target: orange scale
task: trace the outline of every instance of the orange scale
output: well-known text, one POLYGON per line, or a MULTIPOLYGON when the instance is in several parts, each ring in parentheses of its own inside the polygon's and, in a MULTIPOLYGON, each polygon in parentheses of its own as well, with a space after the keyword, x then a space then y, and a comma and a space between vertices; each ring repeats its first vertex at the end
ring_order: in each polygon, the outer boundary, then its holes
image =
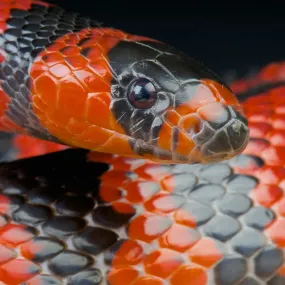
POLYGON ((38 96, 33 96, 32 100, 33 104, 37 109, 41 110, 41 112, 45 112, 48 111, 48 107, 49 108, 47 104, 41 100, 42 99, 38 96))
POLYGON ((96 74, 107 82, 111 82, 110 81, 112 77, 112 74, 110 69, 105 59, 100 58, 98 59, 93 61, 89 63, 89 66, 96 74))
POLYGON ((30 76, 34 79, 35 79, 41 75, 48 70, 48 67, 44 64, 41 62, 36 62, 31 65, 30 74, 30 76))
POLYGON ((64 62, 64 58, 63 57, 59 52, 55 51, 56 52, 44 53, 41 58, 43 63, 50 67, 51 66, 55 65, 55 64, 64 62))
POLYGON ((106 185, 114 187, 123 187, 124 184, 132 180, 128 177, 128 173, 124 171, 114 169, 104 173, 100 178, 103 184, 106 185))
MULTIPOLYGON (((48 47, 47 51, 45 51, 45 56, 48 55, 48 56, 53 55, 53 56, 58 55, 56 56, 59 56, 57 57, 62 59, 62 56, 58 53, 59 51, 60 50, 66 47, 66 45, 63 40, 62 38, 60 39, 59 39, 53 43, 53 44, 48 47)), ((46 62, 46 60, 44 57, 44 61, 46 62)))
POLYGON ((221 85, 211 80, 201 80, 201 84, 197 85, 196 91, 194 95, 188 103, 191 108, 195 111, 199 108, 203 106, 208 103, 211 103, 219 101, 218 97, 219 93, 218 91, 221 87, 221 85))
POLYGON ((158 238, 159 237, 171 227, 172 223, 170 219, 166 217, 154 215, 142 215, 133 219, 130 223, 128 229, 128 233, 130 238, 136 240, 140 240, 148 243, 158 238))
POLYGON ((269 207, 271 206, 279 200, 283 196, 283 192, 282 189, 276 186, 272 185, 264 185, 260 184, 253 190, 252 194, 254 198, 254 200, 264 207, 269 207))
POLYGON ((89 47, 87 52, 86 55, 83 56, 89 60, 93 60, 98 58, 101 57, 103 51, 102 50, 98 45, 94 45, 89 47))
POLYGON ((110 131, 107 130, 100 127, 94 126, 96 125, 91 125, 90 127, 85 130, 84 131, 84 132, 75 136, 74 135, 74 140, 78 142, 78 145, 88 149, 95 149, 99 147, 104 145, 114 134, 114 132, 110 131))
POLYGON ((272 130, 271 132, 267 134, 267 139, 270 140, 270 143, 275 146, 277 146, 284 147, 285 143, 285 133, 283 131, 277 130, 272 130))
POLYGON ((258 123, 269 122, 271 119, 271 114, 266 114, 263 113, 259 114, 255 114, 248 116, 248 122, 253 123, 258 123))
POLYGON ((161 249, 153 252, 147 256, 145 257, 144 262, 145 271, 149 274, 162 278, 167 278, 175 272, 184 262, 184 260, 182 256, 178 253, 174 251, 166 249, 161 249))
POLYGON ((268 165, 275 166, 284 165, 285 163, 285 147, 283 146, 281 147, 280 145, 279 147, 275 146, 271 146, 262 152, 261 157, 266 163, 268 165))
POLYGON ((170 285, 207 285, 208 283, 208 278, 206 270, 203 268, 194 264, 190 264, 192 265, 187 265, 180 268, 172 277, 170 281, 170 285))
POLYGON ((264 140, 250 140, 247 146, 243 152, 245 154, 255 156, 260 156, 260 154, 270 146, 270 143, 268 141, 264 140))
POLYGON ((196 219, 188 209, 180 208, 182 209, 178 209, 174 214, 174 218, 177 223, 193 228, 195 228, 197 227, 197 223, 196 219))
POLYGON ((280 130, 284 130, 285 128, 285 115, 276 115, 271 118, 272 123, 272 127, 275 129, 280 130))
POLYGON ((281 215, 283 217, 285 217, 285 196, 283 196, 277 203, 277 210, 280 216, 281 215))
POLYGON ((161 247, 165 247, 176 251, 183 252, 187 250, 191 247, 198 242, 201 237, 199 233, 199 232, 185 226, 174 224, 168 231, 159 238, 159 242, 161 246, 161 247))
POLYGON ((243 106, 246 113, 248 117, 258 115, 272 116, 274 114, 274 110, 272 104, 268 102, 264 102, 262 103, 258 103, 254 106, 253 106, 250 104, 246 104, 243 106))
POLYGON ((161 127, 160 131, 159 132, 157 143, 157 146, 161 148, 161 149, 170 150, 171 150, 172 144, 173 127, 167 123, 165 122, 164 122, 161 127))
POLYGON ((68 75, 72 72, 66 63, 60 63, 53 66, 49 69, 50 74, 55 77, 59 79, 68 75))
POLYGON ((87 91, 83 87, 79 81, 73 76, 70 75, 64 78, 60 81, 58 85, 57 100, 57 104, 58 112, 65 113, 73 116, 78 119, 80 118, 84 119, 84 113, 87 101, 88 95, 87 91))
POLYGON ((283 166, 271 166, 265 165, 267 166, 264 166, 258 170, 257 170, 255 174, 257 178, 258 178, 260 183, 267 184, 276 185, 284 178, 285 174, 285 170, 283 166))
POLYGON ((45 73, 33 81, 32 83, 35 90, 35 94, 32 94, 32 98, 34 96, 38 96, 45 104, 49 106, 50 109, 55 109, 57 104, 58 81, 47 73, 45 73))
POLYGON ((117 131, 119 130, 114 129, 113 135, 102 145, 95 148, 94 150, 99 152, 116 153, 121 155, 132 156, 136 156, 129 142, 129 137, 124 135, 119 135, 121 134, 117 131))
POLYGON ((41 119, 41 123, 46 126, 50 133, 54 135, 55 137, 59 138, 62 142, 67 144, 69 145, 73 142, 70 142, 70 133, 66 131, 66 129, 57 125, 56 125, 50 121, 45 119, 44 117, 40 117, 39 115, 37 116, 41 119))
POLYGON ((6 24, 6 22, 0 22, 0 32, 2 35, 5 31, 7 27, 6 24))
POLYGON ((120 214, 133 215, 131 216, 135 215, 136 211, 136 210, 131 204, 123 202, 114 202, 116 203, 112 203, 112 205, 111 205, 114 211, 120 214))
POLYGON ((152 163, 150 164, 146 164, 140 167, 135 170, 135 173, 138 174, 140 178, 142 178, 150 180, 158 181, 171 174, 171 168, 165 165, 154 164, 152 163))
POLYGON ((129 183, 124 187, 127 192, 126 198, 129 202, 134 203, 141 203, 147 200, 160 191, 160 187, 159 183, 150 181, 136 181, 129 183))
MULTIPOLYGON (((116 36, 117 35, 112 35, 108 36, 104 36, 100 39, 99 44, 103 49, 105 52, 109 50, 115 46, 120 40, 121 39, 116 36)), ((122 36, 121 34, 120 38, 121 36, 122 36)))
POLYGON ((69 124, 70 119, 70 115, 63 113, 61 113, 57 111, 54 112, 46 114, 46 118, 52 123, 59 126, 59 127, 64 128, 69 124))
POLYGON ((252 108, 252 110, 260 110, 260 108, 268 110, 266 109, 268 109, 269 99, 268 95, 264 94, 262 94, 260 95, 248 98, 243 104, 244 107, 252 108))
POLYGON ((233 93, 227 88, 219 83, 211 80, 202 80, 202 82, 206 83, 219 101, 225 104, 235 106, 239 105, 239 103, 237 99, 233 93))
POLYGON ((80 44, 80 46, 81 50, 87 48, 92 47, 99 44, 98 43, 98 42, 102 36, 101 34, 96 34, 98 35, 93 34, 95 35, 92 35, 92 38, 84 39, 83 37, 84 42, 80 44))
POLYGON ((142 276, 140 277, 133 282, 132 285, 162 285, 164 284, 162 280, 158 278, 151 276, 142 276))
POLYGON ((0 242, 2 245, 6 245, 8 247, 12 247, 12 248, 16 247, 21 244, 32 239, 34 236, 27 228, 27 227, 23 225, 7 224, 7 225, 0 229, 0 242))
POLYGON ((5 283, 10 285, 14 285, 21 284, 26 281, 30 279, 41 272, 41 267, 38 265, 27 260, 25 260, 15 259, 5 264, 0 267, 0 280, 5 283))
POLYGON ((139 159, 134 159, 127 157, 121 156, 117 156, 119 157, 114 158, 112 162, 113 167, 116 169, 118 169, 126 171, 130 171, 135 169, 140 166, 144 163, 144 161, 139 159))
POLYGON ((122 266, 135 265, 141 262, 144 257, 144 250, 143 248, 138 242, 130 240, 125 240, 120 246, 119 250, 117 250, 113 258, 112 262, 112 266, 122 266))
POLYGON ((277 104, 273 106, 273 111, 274 109, 275 114, 281 115, 285 115, 285 104, 280 105, 278 102, 277 104))
POLYGON ((18 135, 13 139, 13 144, 17 150, 17 159, 31 157, 46 154, 52 152, 63 150, 69 148, 66 146, 62 145, 48 141, 41 140, 36 138, 24 135, 18 135))
POLYGON ((81 69, 87 66, 88 60, 83 57, 80 55, 73 55, 75 56, 70 56, 65 58, 66 63, 69 64, 70 67, 75 70, 81 69))
POLYGON ((122 190, 119 190, 121 189, 110 186, 102 185, 100 188, 99 192, 99 196, 102 201, 106 203, 110 203, 118 200, 122 198, 123 196, 122 190))
POLYGON ((9 16, 10 12, 10 10, 7 4, 8 3, 0 3, 0 14, 1 22, 2 20, 4 25, 5 23, 5 30, 7 26, 6 25, 6 20, 9 16))
POLYGON ((273 130, 272 126, 267 123, 250 123, 249 121, 248 125, 250 130, 250 137, 253 138, 259 138, 263 139, 267 134, 268 133, 273 130))
POLYGON ((175 151, 179 154, 184 156, 188 156, 191 152, 194 149, 195 145, 194 141, 185 133, 179 130, 177 134, 177 138, 176 147, 175 151))
POLYGON ((277 219, 267 230, 266 232, 270 239, 279 247, 284 248, 285 246, 285 219, 277 219))
POLYGON ((66 126, 65 127, 66 131, 73 135, 77 135, 81 134, 87 129, 92 125, 87 122, 83 121, 77 121, 76 119, 72 118, 70 118, 66 126))
MULTIPOLYGON (((0 245, 0 253, 1 251, 0 258, 0 266, 2 266, 4 264, 17 257, 17 255, 16 251, 13 250, 6 247, 2 245, 0 245)), ((1 276, 0 279, 1 281, 1 276)))
POLYGON ((89 93, 88 96, 86 115, 86 119, 87 119, 89 123, 94 124, 103 128, 110 129, 111 129, 111 120, 110 116, 112 116, 110 109, 111 96, 109 92, 103 92, 101 93, 89 93))
POLYGON ((9 198, 8 197, 4 195, 0 195, 0 213, 4 214, 8 214, 10 207, 11 205, 12 207, 12 205, 9 198))
MULTIPOLYGON (((59 50, 62 55, 67 56, 71 56, 79 54, 80 50, 77 46, 68 46, 67 44, 67 46, 60 50, 59 50)), ((74 45, 75 41, 73 40, 65 40, 65 45, 67 41, 72 42, 74 45)))
POLYGON ((173 125, 178 125, 178 123, 181 118, 181 116, 174 110, 170 110, 166 112, 165 117, 167 121, 168 122, 173 125))
POLYGON ((183 196, 167 194, 158 194, 151 198, 151 199, 144 203, 144 206, 148 211, 158 213, 170 213, 176 210, 181 207, 184 203, 185 202, 185 198, 183 196))
POLYGON ((192 262, 198 264, 207 268, 210 268, 218 262, 223 258, 223 254, 219 249, 217 246, 216 242, 212 239, 203 237, 203 238, 198 241, 188 252, 189 257, 192 262))
POLYGON ((33 240, 28 242, 27 242, 21 245, 20 248, 20 252, 23 257, 29 260, 33 260, 35 258, 35 254, 40 253, 45 249, 43 245, 41 247, 38 243, 37 245, 33 240))
POLYGON ((76 47, 78 50, 78 47, 76 45, 78 40, 77 38, 75 39, 69 37, 69 38, 64 40, 65 45, 68 46, 76 46, 76 47))
POLYGON ((118 267, 112 267, 107 276, 108 284, 113 285, 122 285, 122 284, 126 285, 130 284, 134 281, 136 280, 139 275, 139 273, 135 268, 124 266, 120 267, 116 266, 118 267))
POLYGON ((104 81, 95 73, 90 69, 88 68, 84 68, 86 69, 81 69, 73 72, 82 85, 86 86, 91 93, 94 90, 96 90, 96 92, 109 92, 110 90, 110 85, 108 84, 104 81))

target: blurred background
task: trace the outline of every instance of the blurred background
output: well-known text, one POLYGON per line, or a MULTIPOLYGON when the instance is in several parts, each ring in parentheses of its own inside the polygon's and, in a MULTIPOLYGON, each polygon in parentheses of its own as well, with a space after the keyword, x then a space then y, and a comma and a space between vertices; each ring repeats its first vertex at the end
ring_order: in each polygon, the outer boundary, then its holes
POLYGON ((189 55, 201 61, 216 72, 222 75, 228 70, 241 76, 246 74, 249 70, 257 69, 270 62, 285 59, 285 2, 271 1, 227 1, 192 1, 168 0, 162 1, 134 0, 130 1, 122 0, 117 1, 111 0, 51 0, 47 2, 55 3, 70 11, 77 12, 85 16, 91 17, 105 24, 132 33, 151 37, 168 43, 183 51, 189 55))

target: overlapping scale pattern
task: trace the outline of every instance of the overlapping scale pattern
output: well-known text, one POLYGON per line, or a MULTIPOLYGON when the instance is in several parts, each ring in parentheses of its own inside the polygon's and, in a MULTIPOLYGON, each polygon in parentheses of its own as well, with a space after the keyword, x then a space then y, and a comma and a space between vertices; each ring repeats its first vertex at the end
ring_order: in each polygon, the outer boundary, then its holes
POLYGON ((284 228, 285 224, 284 171, 283 152, 284 144, 282 118, 284 87, 279 87, 244 102, 245 111, 251 127, 251 140, 243 154, 223 163, 207 165, 162 165, 150 162, 96 153, 90 153, 86 162, 86 151, 70 150, 2 165, 0 175, 2 193, 0 197, 1 225, 0 238, 1 251, 0 266, 0 280, 9 284, 78 284, 119 284, 142 285, 146 284, 220 285, 279 285, 285 283, 285 266, 284 255, 285 237, 284 228))
MULTIPOLYGON (((244 92, 260 83, 280 83, 278 87, 271 87, 262 92, 262 88, 243 103, 251 131, 251 139, 245 151, 234 159, 217 164, 205 165, 161 165, 145 161, 95 153, 86 158, 86 150, 69 150, 40 157, 0 165, 0 282, 7 284, 23 284, 27 285, 50 284, 171 285, 281 285, 285 283, 285 268, 284 251, 285 243, 284 148, 285 110, 284 87, 282 87, 284 63, 267 66, 253 80, 236 82, 232 88, 244 92)), ((61 51, 67 56, 77 52, 72 48, 61 51)), ((65 72, 63 68, 54 71, 65 72)))

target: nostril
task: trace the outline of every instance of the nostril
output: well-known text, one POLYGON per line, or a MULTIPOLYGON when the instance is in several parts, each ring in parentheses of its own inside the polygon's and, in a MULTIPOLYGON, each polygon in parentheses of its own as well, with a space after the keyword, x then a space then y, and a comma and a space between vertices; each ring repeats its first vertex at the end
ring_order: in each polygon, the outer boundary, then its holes
POLYGON ((190 115, 185 116, 180 120, 179 125, 186 133, 192 136, 194 136, 201 132, 203 129, 203 123, 201 119, 196 116, 192 114, 190 115))
POLYGON ((242 148, 244 148, 247 143, 248 139, 248 129, 243 123, 236 119, 227 127, 228 138, 229 136, 230 140, 232 146, 235 151, 239 150, 242 148))

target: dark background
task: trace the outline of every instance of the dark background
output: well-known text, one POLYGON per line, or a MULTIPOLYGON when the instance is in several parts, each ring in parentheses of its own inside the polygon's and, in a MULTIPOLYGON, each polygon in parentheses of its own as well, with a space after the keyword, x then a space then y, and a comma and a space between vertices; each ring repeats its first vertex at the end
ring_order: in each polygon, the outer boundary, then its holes
POLYGON ((230 69, 240 75, 246 74, 249 70, 256 69, 270 62, 275 61, 285 60, 285 3, 274 1, 235 1, 224 2, 212 1, 182 1, 178 0, 162 1, 134 0, 130 1, 122 0, 118 1, 86 0, 51 0, 47 2, 55 3, 69 11, 77 12, 85 16, 91 17, 107 25, 132 33, 151 37, 168 43, 183 51, 189 55, 201 61, 216 72, 222 74, 230 69))

